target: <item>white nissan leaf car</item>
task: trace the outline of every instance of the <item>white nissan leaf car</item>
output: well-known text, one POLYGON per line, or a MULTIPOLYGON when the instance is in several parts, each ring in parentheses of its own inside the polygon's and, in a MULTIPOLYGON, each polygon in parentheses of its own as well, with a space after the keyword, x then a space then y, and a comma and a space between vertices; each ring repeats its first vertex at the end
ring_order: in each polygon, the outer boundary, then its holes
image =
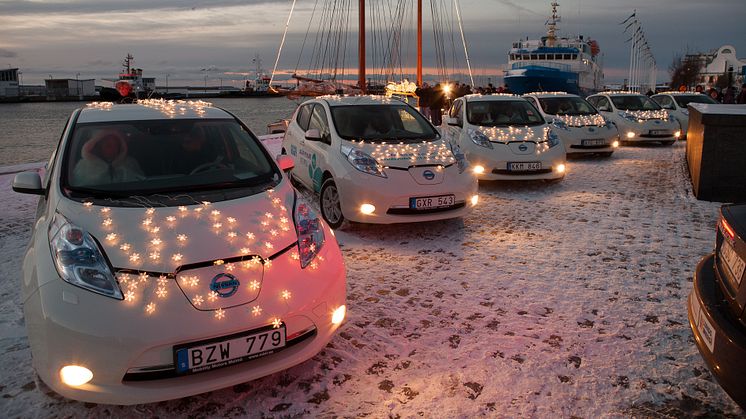
POLYGON ((681 131, 681 138, 686 139, 688 128, 689 118, 688 103, 700 103, 717 104, 717 102, 709 96, 701 93, 693 92, 684 92, 672 91, 670 92, 664 92, 651 96, 652 99, 677 119, 680 125, 681 131))
POLYGON ((523 97, 532 103, 541 112, 542 116, 555 127, 555 133, 562 139, 567 155, 599 154, 607 157, 612 155, 614 151, 619 145, 619 134, 615 125, 599 114, 597 110, 584 99, 576 95, 559 92, 539 92, 526 94, 523 97))
POLYGON ((605 117, 612 121, 618 128, 622 143, 657 142, 663 145, 671 145, 680 137, 681 133, 679 123, 674 116, 670 114, 654 101, 645 95, 632 92, 603 92, 590 96, 586 99, 605 117))
POLYGON ((560 139, 536 108, 525 99, 514 95, 495 94, 491 95, 468 95, 455 100, 445 121, 444 134, 455 148, 461 150, 481 180, 559 180, 564 178, 566 170, 566 153, 560 139))
POLYGON ((289 155, 274 161, 254 135, 234 116, 204 102, 143 101, 125 105, 100 104, 74 111, 42 178, 36 171, 16 175, 13 190, 41 196, 31 241, 24 258, 21 286, 33 366, 43 381, 56 392, 71 399, 105 404, 135 404, 183 397, 238 384, 279 371, 309 359, 325 347, 345 317, 345 271, 340 250, 328 226, 296 194, 284 172, 294 165, 289 155))
POLYGON ((427 221, 463 217, 478 203, 477 179, 467 167, 462 155, 458 152, 454 153, 435 128, 413 107, 399 100, 373 96, 329 96, 307 101, 296 110, 283 140, 283 151, 295 158, 296 164, 291 173, 294 179, 319 195, 321 214, 332 228, 338 228, 346 220, 356 222, 382 224, 427 221))

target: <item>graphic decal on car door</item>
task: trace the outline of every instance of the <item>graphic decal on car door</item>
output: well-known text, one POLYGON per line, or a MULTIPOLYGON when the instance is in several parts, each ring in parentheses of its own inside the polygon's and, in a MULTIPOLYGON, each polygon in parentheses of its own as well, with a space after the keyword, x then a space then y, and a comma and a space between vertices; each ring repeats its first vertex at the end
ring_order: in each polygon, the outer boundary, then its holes
POLYGON ((310 178, 313 184, 313 188, 315 192, 320 192, 322 180, 323 173, 320 167, 317 166, 317 159, 316 154, 313 154, 310 163, 308 167, 309 174, 309 178, 310 178))

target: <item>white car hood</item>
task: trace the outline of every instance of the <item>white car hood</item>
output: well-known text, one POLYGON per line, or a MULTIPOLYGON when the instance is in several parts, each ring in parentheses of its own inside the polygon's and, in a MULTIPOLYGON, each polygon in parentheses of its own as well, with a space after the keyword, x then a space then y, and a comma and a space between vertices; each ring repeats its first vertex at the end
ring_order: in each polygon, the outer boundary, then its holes
POLYGON ((542 126, 528 127, 472 127, 488 137, 492 141, 504 143, 513 142, 522 142, 526 141, 535 142, 541 142, 545 141, 547 133, 550 128, 546 125, 540 125, 542 126))
POLYGON ((597 114, 593 115, 557 115, 553 116, 554 119, 563 121, 568 127, 577 127, 596 126, 601 127, 605 126, 606 122, 603 116, 597 114))
POLYGON ((411 166, 430 165, 438 164, 443 165, 449 165, 455 163, 456 159, 446 141, 440 139, 435 141, 403 144, 403 143, 388 144, 384 143, 359 142, 351 141, 348 145, 369 155, 375 159, 378 163, 386 167, 407 168, 411 166))
POLYGON ((666 110, 659 110, 655 111, 622 111, 622 112, 633 116, 638 119, 643 120, 658 119, 668 121, 669 115, 666 110))
POLYGON ((291 187, 285 183, 280 189, 236 199, 212 203, 200 203, 186 206, 153 208, 109 207, 87 204, 65 199, 60 202, 56 210, 74 224, 84 229, 96 239, 114 268, 143 272, 173 273, 187 265, 198 263, 216 263, 232 257, 255 255, 265 259, 297 241, 292 212, 294 195, 291 187))

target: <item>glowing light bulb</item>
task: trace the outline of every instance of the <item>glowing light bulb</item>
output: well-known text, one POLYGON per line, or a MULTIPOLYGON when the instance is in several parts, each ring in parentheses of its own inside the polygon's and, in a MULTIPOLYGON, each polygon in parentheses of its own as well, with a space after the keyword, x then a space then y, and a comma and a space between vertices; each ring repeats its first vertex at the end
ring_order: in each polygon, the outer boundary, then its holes
POLYGON ((260 315, 262 311, 261 307, 257 305, 252 308, 252 313, 255 317, 260 315))
POLYGON ((281 294, 281 297, 286 300, 289 300, 291 297, 291 293, 287 290, 283 290, 281 294))
POLYGON ((156 291, 156 295, 160 298, 162 299, 166 297, 168 294, 168 293, 167 289, 163 287, 159 287, 156 291))
POLYGON ((203 302, 204 301, 202 296, 200 295, 196 295, 192 300, 193 304, 196 306, 201 306, 203 302))
POLYGON ((125 294, 125 300, 129 302, 133 302, 135 299, 135 295, 134 291, 130 290, 128 290, 125 294))
POLYGON ((282 324, 282 322, 279 318, 275 318, 272 320, 272 324, 273 328, 280 328, 282 324))
POLYGON ((176 262, 177 262, 181 261, 183 257, 182 254, 178 253, 172 256, 172 260, 176 262))
POLYGON ((108 235, 107 233, 106 239, 107 241, 112 242, 116 241, 116 240, 118 236, 116 233, 109 233, 108 235))
POLYGON ((145 309, 147 314, 151 314, 155 312, 156 308, 156 307, 155 303, 151 302, 152 303, 147 304, 145 309))
POLYGON ((252 280, 249 284, 250 289, 253 291, 257 290, 260 286, 260 284, 258 281, 254 280, 252 280))
POLYGON ((216 319, 221 320, 225 317, 225 313, 223 309, 222 308, 218 308, 214 313, 216 319))
POLYGON ((129 258, 131 262, 138 262, 140 259, 140 255, 137 253, 132 253, 129 258))

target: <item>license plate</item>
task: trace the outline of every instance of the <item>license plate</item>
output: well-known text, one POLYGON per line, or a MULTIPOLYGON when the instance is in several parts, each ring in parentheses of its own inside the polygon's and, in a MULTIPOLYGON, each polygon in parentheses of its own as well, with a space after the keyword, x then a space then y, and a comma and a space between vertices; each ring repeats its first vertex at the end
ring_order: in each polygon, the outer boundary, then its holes
POLYGON ((580 142, 584 146, 597 146, 606 145, 606 140, 604 139, 585 139, 580 142))
POLYGON ((439 208, 447 207, 455 205, 455 195, 442 195, 440 196, 422 197, 410 198, 410 209, 421 210, 439 208))
POLYGON ((720 250, 720 256, 723 261, 732 274, 735 279, 737 286, 739 286, 746 266, 746 262, 736 253, 733 247, 727 241, 723 241, 720 250))
POLYGON ((286 330, 284 325, 278 328, 267 327, 260 329, 206 341, 176 346, 174 348, 174 356, 176 363, 176 370, 178 374, 187 374, 201 372, 236 364, 258 358, 272 353, 286 346, 286 330))
POLYGON ((542 170, 542 162, 509 162, 507 167, 509 171, 527 171, 542 170))
POLYGON ((649 131, 650 135, 671 135, 670 131, 666 130, 651 130, 649 131))
POLYGON ((708 319, 695 294, 691 292, 690 296, 692 311, 692 318, 701 338, 711 353, 714 353, 714 347, 716 332, 714 328, 708 319))

